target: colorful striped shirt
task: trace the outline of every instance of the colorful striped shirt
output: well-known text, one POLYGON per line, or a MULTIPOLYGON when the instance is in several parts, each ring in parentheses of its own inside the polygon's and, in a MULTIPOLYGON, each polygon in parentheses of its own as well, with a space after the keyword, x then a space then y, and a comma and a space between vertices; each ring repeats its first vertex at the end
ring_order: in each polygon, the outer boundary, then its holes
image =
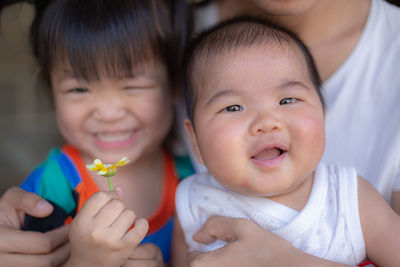
MULTIPOLYGON (((66 145, 61 148, 56 148, 52 149, 46 161, 37 167, 23 183, 21 186, 24 190, 36 193, 54 205, 54 212, 49 216, 45 218, 35 218, 27 215, 22 229, 45 232, 69 223, 90 196, 99 190, 86 168, 85 164, 78 150, 74 147, 70 145, 66 145)), ((160 205, 155 213, 148 218, 149 224, 149 231, 142 243, 153 243, 159 246, 163 254, 164 261, 168 262, 170 257, 170 248, 172 237, 175 196, 176 188, 179 180, 193 173, 193 168, 188 157, 173 157, 165 150, 164 154, 165 166, 162 195, 160 205)))

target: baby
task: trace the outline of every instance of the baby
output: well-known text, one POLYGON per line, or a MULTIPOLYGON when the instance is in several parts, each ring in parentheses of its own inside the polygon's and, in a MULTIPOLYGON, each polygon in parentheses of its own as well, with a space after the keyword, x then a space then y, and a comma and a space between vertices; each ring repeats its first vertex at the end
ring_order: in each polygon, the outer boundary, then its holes
POLYGON ((324 103, 321 93, 321 82, 312 57, 305 45, 292 33, 261 19, 242 17, 227 21, 208 30, 196 38, 188 52, 187 59, 186 97, 189 117, 185 122, 185 127, 198 160, 207 167, 208 172, 191 176, 179 185, 176 197, 176 207, 181 229, 177 228, 176 234, 183 230, 189 250, 210 251, 225 245, 221 240, 207 245, 197 243, 191 237, 210 216, 217 215, 250 219, 263 228, 285 239, 294 246, 312 255, 336 262, 353 265, 360 264, 368 257, 381 266, 394 266, 400 262, 400 219, 371 185, 358 175, 353 168, 320 163, 325 144, 324 127, 324 103))

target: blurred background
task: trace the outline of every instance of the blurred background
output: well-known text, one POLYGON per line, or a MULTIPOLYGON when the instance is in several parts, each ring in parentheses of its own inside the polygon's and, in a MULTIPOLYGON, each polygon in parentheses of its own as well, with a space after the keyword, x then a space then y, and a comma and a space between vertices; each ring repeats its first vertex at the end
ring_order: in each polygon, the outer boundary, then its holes
POLYGON ((45 159, 49 150, 52 146, 62 143, 57 131, 50 98, 45 91, 39 84, 36 78, 37 68, 31 52, 29 40, 29 29, 34 12, 32 5, 27 4, 15 4, 4 9, 1 16, 0 28, 0 195, 11 186, 20 184, 38 164, 45 159))

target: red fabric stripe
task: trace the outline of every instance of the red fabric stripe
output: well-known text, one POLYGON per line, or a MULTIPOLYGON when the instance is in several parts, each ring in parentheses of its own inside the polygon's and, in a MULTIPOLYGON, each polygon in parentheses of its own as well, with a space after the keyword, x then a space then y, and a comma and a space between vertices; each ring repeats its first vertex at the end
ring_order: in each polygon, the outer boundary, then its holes
MULTIPOLYGON (((162 228, 174 214, 175 202, 175 194, 178 183, 178 179, 176 174, 172 157, 165 149, 164 152, 164 172, 163 189, 160 206, 155 213, 148 218, 149 224, 149 228, 148 235, 162 228)), ((98 187, 87 170, 79 151, 71 145, 67 144, 61 149, 66 153, 77 168, 82 180, 82 181, 75 189, 78 194, 78 207, 77 211, 79 212, 83 205, 89 198, 93 194, 99 191, 98 187)), ((68 219, 66 223, 71 223, 68 219)))

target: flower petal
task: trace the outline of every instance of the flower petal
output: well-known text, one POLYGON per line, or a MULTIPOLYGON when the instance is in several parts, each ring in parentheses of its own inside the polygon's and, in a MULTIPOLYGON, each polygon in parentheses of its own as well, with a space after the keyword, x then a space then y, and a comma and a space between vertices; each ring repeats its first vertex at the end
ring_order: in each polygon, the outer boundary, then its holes
POLYGON ((100 159, 95 159, 93 163, 95 165, 100 169, 103 168, 103 164, 100 159))
POLYGON ((91 171, 96 171, 97 170, 97 166, 96 166, 93 164, 88 164, 90 165, 86 165, 86 168, 91 171))
POLYGON ((115 164, 115 166, 120 167, 118 166, 123 166, 129 163, 130 161, 127 157, 123 157, 122 159, 115 164))
POLYGON ((98 174, 103 176, 107 174, 108 170, 106 169, 102 169, 98 171, 97 174, 98 174))

